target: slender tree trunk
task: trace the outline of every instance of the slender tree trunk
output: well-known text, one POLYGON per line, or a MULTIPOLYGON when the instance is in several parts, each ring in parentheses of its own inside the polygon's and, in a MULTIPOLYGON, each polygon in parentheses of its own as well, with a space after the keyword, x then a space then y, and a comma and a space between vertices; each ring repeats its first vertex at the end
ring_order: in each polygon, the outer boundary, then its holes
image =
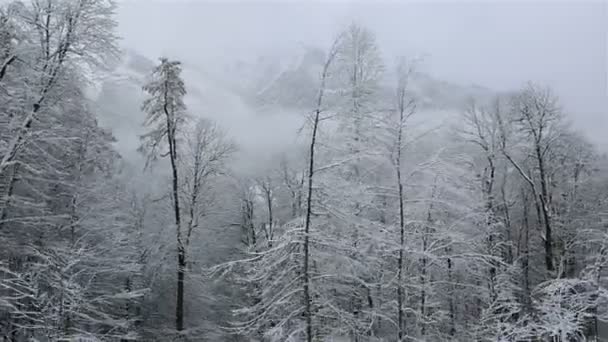
MULTIPOLYGON (((397 290, 398 318, 398 341, 403 341, 406 337, 406 320, 404 308, 405 295, 403 285, 403 271, 405 260, 405 218, 404 195, 402 175, 402 166, 404 131, 406 120, 414 113, 415 107, 413 100, 406 104, 406 94, 408 79, 411 69, 407 71, 400 68, 405 66, 401 64, 398 69, 399 74, 399 78, 397 86, 397 107, 399 114, 399 118, 397 134, 395 164, 396 178, 399 200, 399 229, 400 243, 398 261, 397 279, 398 283, 397 290), (406 113, 407 109, 411 111, 406 113)), ((387 201, 385 197, 384 204, 387 201)))
MULTIPOLYGON (((426 334, 426 324, 425 320, 426 316, 426 300, 427 292, 426 294, 427 276, 427 260, 426 256, 423 256, 422 261, 421 273, 420 277, 421 285, 420 311, 421 319, 421 335, 424 337, 426 334)), ((427 243, 426 236, 423 239, 423 253, 426 253, 427 243)), ((425 231, 424 235, 426 235, 427 229, 425 226, 425 231)))
MULTIPOLYGON (((603 245, 600 251, 598 260, 596 268, 596 297, 600 297, 601 283, 602 265, 605 264, 608 258, 608 249, 606 245, 603 245)), ((599 324, 600 320, 598 317, 598 304, 594 305, 592 310, 593 318, 593 335, 597 340, 599 333, 599 324)))
MULTIPOLYGON (((173 193, 174 205, 175 221, 177 232, 178 263, 177 278, 176 318, 176 330, 181 331, 184 329, 184 283, 186 263, 186 256, 185 247, 182 240, 178 192, 178 179, 176 162, 174 153, 171 158, 173 173, 173 193)), ((175 145, 175 141, 171 144, 175 145)))
POLYGON ((298 216, 297 201, 297 195, 293 190, 291 194, 292 199, 291 208, 291 217, 292 219, 297 217, 298 216))
POLYGON ((424 337, 426 334, 426 317, 427 313, 426 300, 427 294, 426 290, 427 282, 427 272, 428 274, 427 266, 428 260, 426 256, 426 252, 428 248, 428 242, 429 236, 431 229, 430 224, 431 226, 433 220, 432 215, 434 205, 435 195, 437 184, 436 186, 437 179, 435 179, 431 195, 431 202, 428 209, 426 222, 424 226, 422 239, 423 245, 422 251, 423 251, 422 263, 420 279, 421 283, 421 287, 420 312, 422 318, 421 331, 421 335, 424 337))
POLYGON ((404 337, 405 328, 404 300, 403 277, 404 258, 405 238, 404 206, 403 199, 403 187, 401 181, 401 173, 399 169, 398 173, 400 208, 400 246, 398 264, 398 286, 397 290, 398 310, 398 340, 402 341, 404 337))
POLYGON ((522 261, 523 274, 524 288, 524 301, 525 307, 527 311, 531 310, 531 296, 530 292, 529 269, 529 211, 528 198, 526 192, 522 190, 523 219, 524 231, 524 249, 522 261))
POLYGON ((298 216, 302 215, 303 196, 303 192, 305 181, 305 175, 303 174, 301 178, 298 190, 297 197, 297 214, 298 216))
POLYGON ((506 177, 502 183, 501 190, 502 202, 504 217, 505 240, 508 244, 506 247, 506 251, 504 257, 508 264, 512 264, 513 260, 512 235, 511 230, 512 230, 511 217, 509 206, 507 199, 506 188, 506 177))
POLYGON ((449 335, 453 337, 456 333, 455 322, 455 312, 454 297, 453 274, 453 265, 452 258, 448 256, 451 252, 451 248, 446 248, 446 254, 448 254, 447 262, 448 274, 448 284, 449 288, 448 299, 449 312, 450 324, 449 335))
POLYGON ((312 316, 310 288, 311 283, 310 270, 310 231, 312 211, 312 197, 314 174, 315 151, 317 135, 320 121, 324 94, 329 68, 336 54, 336 50, 339 38, 334 42, 327 59, 324 65, 321 77, 321 84, 319 90, 316 107, 313 119, 313 126, 309 150, 309 154, 307 192, 306 204, 307 204, 305 220, 303 248, 303 269, 302 273, 303 279, 303 292, 304 306, 305 328, 306 342, 312 342, 313 338, 312 316))
MULTIPOLYGON (((17 164, 7 169, 7 179, 5 183, 3 181, 1 171, 0 174, 0 199, 1 201, 3 196, 5 199, 4 203, 0 202, 0 232, 4 227, 4 221, 8 216, 10 202, 14 189, 14 185, 16 181, 16 173, 18 172, 19 164, 17 164)), ((8 341, 17 342, 18 335, 16 326, 19 322, 18 318, 8 314, 6 319, 10 332, 10 337, 5 337, 8 341)), ((16 269, 18 262, 16 261, 18 257, 14 257, 8 256, 9 263, 8 268, 16 269)), ((10 293, 13 291, 9 290, 7 291, 10 293)))
MULTIPOLYGON (((130 301, 126 301, 125 306, 125 320, 127 320, 128 321, 131 317, 131 310, 130 301)), ((127 293, 131 292, 132 290, 131 276, 127 276, 125 280, 125 284, 124 288, 127 293)), ((126 339, 122 339, 119 341, 124 342, 128 342, 128 340, 126 339)))
POLYGON ((270 248, 272 248, 273 242, 273 223, 274 225, 273 218, 273 211, 272 194, 270 188, 270 183, 268 183, 269 190, 267 188, 266 195, 268 214, 268 234, 267 239, 269 249, 270 248))
POLYGON ((401 170, 401 163, 403 120, 404 111, 401 107, 400 114, 400 119, 401 121, 399 126, 397 144, 398 142, 397 151, 396 166, 399 201, 399 214, 400 236, 400 245, 398 263, 398 285, 397 290, 398 312, 398 341, 402 341, 404 337, 405 325, 405 318, 403 304, 404 306, 403 274, 404 260, 405 238, 405 228, 404 205, 404 197, 401 170))
POLYGON ((247 226, 251 235, 251 240, 252 244, 257 251, 257 238, 255 228, 253 221, 253 203, 250 203, 248 209, 247 207, 248 213, 248 217, 247 226))
POLYGON ((311 215, 312 193, 313 187, 314 165, 314 158, 316 139, 320 114, 320 108, 317 108, 315 115, 309 153, 309 168, 307 202, 307 207, 304 236, 304 242, 303 246, 304 250, 303 271, 304 283, 303 287, 304 291, 304 299, 305 309, 304 313, 306 321, 306 342, 312 342, 312 324, 311 309, 310 286, 309 261, 309 255, 310 251, 309 244, 309 238, 311 215))
POLYGON ((19 171, 19 165, 17 164, 8 169, 6 173, 6 181, 4 184, 1 173, 0 174, 0 192, 0 201, 3 197, 5 198, 4 203, 0 202, 0 229, 1 231, 4 225, 4 221, 8 217, 9 207, 11 204, 11 200, 14 190, 15 183, 17 180, 17 174, 19 171), (6 186, 6 190, 2 189, 6 186))
POLYGON ((544 243, 545 253, 545 262, 547 271, 554 271, 553 256, 552 233, 552 226, 550 210, 548 200, 548 188, 545 168, 544 159, 538 142, 536 145, 536 152, 539 170, 541 189, 541 194, 539 195, 545 228, 545 239, 544 243))
POLYGON ((6 74, 6 72, 8 68, 16 59, 16 55, 13 55, 9 57, 3 62, 1 69, 0 67, 0 82, 6 74))
POLYGON ((178 268, 177 291, 176 314, 176 329, 181 332, 184 328, 184 283, 186 262, 185 255, 182 247, 178 251, 178 268))
POLYGON ((167 137, 169 148, 169 153, 172 171, 172 192, 175 220, 177 244, 178 263, 177 268, 177 283, 176 306, 176 330, 181 332, 184 328, 184 283, 186 263, 186 255, 185 246, 182 238, 181 229, 181 224, 179 198, 178 189, 179 185, 178 178, 177 161, 176 134, 176 130, 175 123, 172 119, 175 113, 170 113, 169 109, 167 89, 169 84, 165 84, 164 103, 164 110, 167 122, 167 137))
MULTIPOLYGON (((494 187, 496 170, 493 158, 489 156, 487 156, 489 170, 489 174, 484 181, 486 202, 486 226, 488 237, 488 251, 491 256, 497 257, 495 249, 496 243, 495 239, 496 221, 496 211, 494 203, 494 187)), ((490 260, 489 277, 489 282, 488 286, 490 295, 490 300, 492 301, 496 300, 496 283, 497 263, 494 259, 490 260)))

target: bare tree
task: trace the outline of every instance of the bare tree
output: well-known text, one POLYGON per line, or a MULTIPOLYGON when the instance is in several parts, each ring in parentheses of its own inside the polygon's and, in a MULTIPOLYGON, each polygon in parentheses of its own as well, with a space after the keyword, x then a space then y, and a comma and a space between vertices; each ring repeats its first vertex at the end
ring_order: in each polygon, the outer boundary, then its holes
POLYGON ((266 206, 268 219, 266 223, 262 224, 262 229, 265 235, 266 240, 269 248, 273 248, 272 247, 274 236, 274 229, 276 224, 273 217, 273 212, 275 197, 276 187, 271 177, 267 175, 266 177, 258 178, 256 182, 262 194, 261 194, 266 206))
POLYGON ((256 198, 255 189, 252 185, 253 181, 247 178, 237 178, 234 185, 238 200, 240 202, 238 215, 240 216, 240 220, 233 225, 240 227, 242 234, 241 240, 246 248, 250 248, 257 249, 258 238, 255 225, 255 207, 256 198))
POLYGON ((283 182, 289 193, 291 198, 291 218, 296 218, 302 214, 304 184, 305 178, 305 173, 304 169, 292 168, 286 158, 282 158, 280 165, 283 182))
POLYGON ((362 154, 369 139, 370 129, 373 125, 372 115, 377 111, 373 104, 375 100, 374 95, 378 93, 379 84, 384 68, 375 36, 370 30, 356 23, 351 23, 342 33, 343 38, 338 48, 336 68, 344 89, 342 91, 344 96, 340 114, 343 134, 345 134, 346 152, 354 157, 354 161, 350 163, 349 178, 356 181, 361 175, 360 165, 362 154))
POLYGON ((539 209, 542 215, 542 221, 544 225, 544 235, 545 263, 547 271, 554 272, 553 230, 551 212, 551 204, 548 174, 548 166, 547 156, 555 141, 556 136, 559 135, 562 122, 562 113, 559 107, 557 98, 549 89, 530 84, 513 98, 513 119, 526 141, 526 147, 531 151, 538 173, 538 177, 531 173, 527 173, 521 165, 516 161, 507 147, 507 139, 504 120, 500 117, 502 129, 501 151, 507 159, 530 186, 539 209), (540 190, 537 182, 540 183, 540 190))
POLYGON ((405 338, 405 321, 404 304, 405 300, 404 295, 404 277, 405 249, 406 243, 405 238, 406 232, 405 203, 405 197, 403 185, 404 180, 403 167, 404 152, 407 143, 406 130, 410 118, 415 114, 416 108, 415 100, 409 92, 408 86, 415 66, 415 63, 409 63, 405 58, 401 58, 397 67, 396 105, 395 110, 391 111, 389 116, 386 120, 384 127, 389 136, 388 146, 390 154, 391 163, 394 169, 399 206, 399 250, 397 270, 397 301, 398 313, 397 330, 398 340, 401 341, 405 338))
MULTIPOLYGON (((478 173, 481 181, 481 190, 484 198, 487 251, 488 255, 499 258, 500 254, 498 248, 505 241, 500 241, 500 231, 498 231, 498 210, 495 195, 495 187, 497 180, 497 173, 500 136, 499 126, 497 116, 501 114, 501 105, 500 98, 496 97, 491 106, 485 107, 478 107, 473 100, 463 114, 464 122, 466 126, 462 132, 463 136, 466 141, 475 145, 481 149, 483 162, 482 167, 483 171, 478 173)), ((496 300, 496 280, 498 264, 495 259, 491 258, 488 273, 489 284, 490 302, 496 300)))
POLYGON ((192 131, 187 134, 185 147, 179 161, 182 181, 180 192, 183 198, 182 203, 187 214, 186 235, 184 257, 186 264, 188 251, 193 233, 200 225, 203 218, 209 214, 208 210, 212 205, 216 191, 214 187, 214 178, 227 173, 226 163, 236 149, 235 145, 227 139, 225 134, 215 123, 202 119, 197 122, 192 131))

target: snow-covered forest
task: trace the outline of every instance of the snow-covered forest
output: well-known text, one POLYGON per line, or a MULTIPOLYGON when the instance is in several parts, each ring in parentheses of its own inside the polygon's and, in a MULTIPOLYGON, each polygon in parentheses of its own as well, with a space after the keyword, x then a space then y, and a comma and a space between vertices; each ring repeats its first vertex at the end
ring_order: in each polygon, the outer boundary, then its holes
POLYGON ((578 113, 566 111, 555 89, 534 79, 510 91, 495 91, 477 86, 468 87, 437 80, 424 71, 424 57, 385 55, 373 29, 355 20, 327 36, 328 45, 301 48, 288 60, 254 58, 211 72, 175 56, 146 56, 121 45, 116 14, 118 4, 111 0, 11 0, 0 2, 0 341, 254 341, 258 342, 501 341, 608 341, 608 155, 571 122, 578 113))

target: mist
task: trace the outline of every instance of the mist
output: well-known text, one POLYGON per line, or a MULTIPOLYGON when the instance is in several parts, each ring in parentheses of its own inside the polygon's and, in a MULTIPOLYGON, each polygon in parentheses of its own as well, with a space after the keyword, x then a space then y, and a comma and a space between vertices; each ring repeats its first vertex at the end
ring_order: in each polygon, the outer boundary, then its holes
MULTIPOLYGON (((342 26, 354 21, 361 22, 375 33, 385 59, 389 64, 399 56, 424 58, 423 69, 438 79, 466 86, 475 84, 497 91, 511 91, 532 80, 552 87, 561 99, 565 110, 575 126, 604 148, 608 146, 605 128, 608 124, 608 90, 606 80, 608 63, 606 25, 608 19, 606 2, 600 1, 572 1, 564 2, 542 1, 485 2, 441 1, 420 2, 410 1, 332 1, 322 2, 286 1, 229 1, 225 2, 203 1, 127 1, 120 2, 118 16, 120 34, 123 38, 122 44, 153 58, 163 55, 175 57, 209 71, 215 70, 237 61, 251 61, 261 56, 291 56, 302 46, 326 47, 342 26)), ((268 125, 269 133, 276 126, 268 125)))
POLYGON ((305 1, 0 0, 0 340, 7 342, 169 342, 521 342, 608 342, 608 4, 603 1, 305 1))

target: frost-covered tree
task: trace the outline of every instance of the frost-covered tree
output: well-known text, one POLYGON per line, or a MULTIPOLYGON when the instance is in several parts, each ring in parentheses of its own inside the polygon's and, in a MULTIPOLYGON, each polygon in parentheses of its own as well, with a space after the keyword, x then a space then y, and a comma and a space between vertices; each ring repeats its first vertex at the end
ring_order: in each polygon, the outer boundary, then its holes
POLYGON ((84 338, 97 339, 134 338, 133 318, 124 310, 128 302, 136 303, 141 294, 124 287, 125 279, 138 272, 132 248, 132 227, 118 200, 120 186, 116 187, 119 159, 112 146, 113 140, 111 133, 99 127, 93 111, 82 90, 89 79, 90 72, 105 67, 104 63, 116 57, 114 5, 113 1, 48 1, 6 2, 0 10, 0 52, 2 60, 0 84, 0 238, 3 246, 0 256, 2 271, 0 297, 1 331, 3 338, 18 341, 33 339, 43 341, 84 338))
POLYGON ((35 127, 39 133, 22 152, 20 159, 28 164, 20 172, 19 182, 15 182, 3 212, 2 225, 2 239, 6 248, 2 253, 3 275, 3 311, 6 315, 5 326, 8 335, 15 341, 31 338, 42 340, 89 338, 132 338, 136 336, 133 328, 136 317, 127 313, 126 306, 137 302, 144 288, 126 288, 125 281, 139 272, 136 251, 132 248, 135 237, 134 228, 125 211, 117 178, 119 159, 112 147, 113 137, 108 131, 100 128, 81 93, 73 91, 59 112, 50 113, 35 127))
POLYGON ((177 247, 177 284, 175 326, 177 331, 184 330, 184 280, 186 264, 186 245, 187 233, 182 225, 182 217, 180 209, 178 158, 178 135, 182 125, 186 119, 186 107, 183 99, 186 94, 185 84, 181 77, 181 63, 177 61, 171 61, 165 58, 160 58, 160 64, 153 70, 151 81, 142 88, 150 95, 142 104, 142 110, 147 113, 145 125, 152 129, 141 137, 142 142, 141 151, 148 156, 148 162, 154 161, 160 156, 169 156, 171 167, 171 175, 172 183, 171 196, 173 208, 177 247), (164 152, 165 147, 168 151, 164 152))
POLYGON ((114 30, 116 23, 113 18, 115 3, 111 0, 96 1, 92 0, 63 1, 57 0, 48 0, 44 1, 32 1, 27 4, 16 2, 9 4, 9 10, 16 12, 15 16, 23 19, 19 22, 20 30, 15 29, 11 33, 10 20, 4 19, 3 30, 8 31, 8 35, 14 34, 19 35, 23 29, 25 35, 15 48, 7 47, 7 58, 2 65, 3 83, 10 81, 6 78, 11 76, 11 67, 19 61, 23 64, 20 69, 25 72, 12 75, 23 84, 27 85, 19 97, 19 115, 15 116, 14 131, 0 159, 0 172, 4 173, 7 168, 16 164, 15 160, 32 128, 32 124, 40 115, 44 115, 44 107, 53 102, 53 98, 58 95, 57 87, 64 79, 67 70, 77 68, 102 66, 106 62, 108 57, 115 57, 117 52, 114 30))
POLYGON ((559 106, 557 98, 549 89, 530 84, 523 90, 514 96, 512 115, 504 118, 500 117, 502 127, 502 152, 509 162, 514 166, 521 176, 529 185, 533 194, 538 210, 542 215, 542 220, 544 231, 545 266, 549 273, 555 270, 553 231, 552 203, 551 203, 548 156, 556 137, 561 131, 563 114, 559 106), (522 165, 517 162, 506 147, 507 135, 505 127, 508 121, 514 121, 515 127, 511 132, 524 139, 524 148, 528 149, 534 158, 534 167, 538 172, 538 177, 525 171, 522 165))
MULTIPOLYGON (((236 146, 220 126, 208 120, 188 120, 182 63, 162 58, 158 65, 130 55, 111 75, 105 74, 117 55, 113 0, 35 0, 5 1, 0 7, 0 336, 3 341, 162 341, 175 339, 222 341, 340 341, 363 342, 396 341, 568 341, 601 340, 602 327, 608 320, 607 159, 581 134, 570 127, 556 95, 549 88, 530 84, 505 95, 481 92, 466 103, 456 87, 445 87, 406 62, 385 69, 379 42, 372 31, 354 22, 341 31, 325 55, 311 47, 294 66, 265 68, 253 83, 262 85, 251 98, 264 98, 264 112, 272 105, 301 108, 309 101, 305 124, 291 148, 263 152, 271 157, 255 164, 234 160, 236 146), (145 173, 117 154, 113 133, 97 121, 101 111, 146 115, 141 145, 148 166, 157 161, 168 167, 145 173), (130 98, 112 83, 113 108, 97 108, 85 91, 99 75, 113 78, 126 70, 145 100, 139 111, 135 105, 121 108, 130 98), (456 107, 445 108, 441 96, 456 97, 456 107)), ((251 69, 239 66, 239 82, 248 83, 251 69)), ((216 89, 208 82, 204 97, 216 89)))

